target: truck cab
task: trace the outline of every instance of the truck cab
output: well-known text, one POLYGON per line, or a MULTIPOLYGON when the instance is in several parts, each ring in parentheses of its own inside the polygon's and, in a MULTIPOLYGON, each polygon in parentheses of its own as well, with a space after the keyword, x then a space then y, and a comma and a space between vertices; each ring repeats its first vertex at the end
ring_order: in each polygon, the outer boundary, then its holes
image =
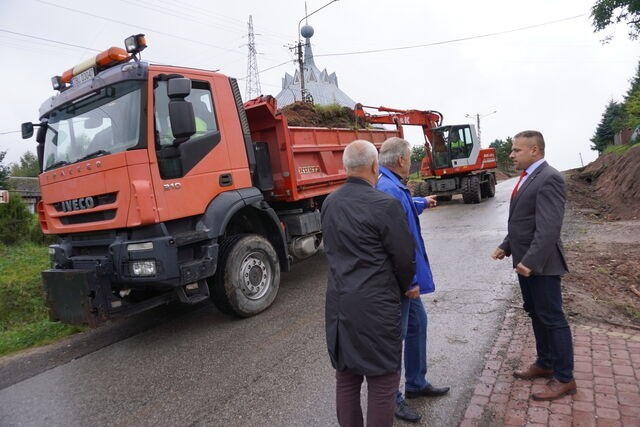
MULTIPOLYGON (((86 323, 93 326, 117 314, 129 314, 176 299, 193 304, 210 297, 211 281, 217 270, 221 246, 229 235, 256 233, 267 254, 259 252, 248 258, 254 267, 244 266, 254 279, 243 283, 238 293, 250 302, 234 308, 233 290, 218 290, 218 304, 228 312, 248 316, 267 308, 275 296, 280 269, 289 270, 289 259, 284 234, 276 214, 264 201, 260 188, 262 179, 255 177, 255 154, 236 80, 211 71, 152 65, 137 60, 135 54, 145 47, 144 38, 137 37, 141 43, 131 51, 113 48, 53 79, 54 85, 60 92, 41 105, 39 124, 23 124, 23 137, 30 137, 34 126, 40 126, 37 138, 42 200, 37 209, 42 232, 59 235, 61 241, 49 248, 53 268, 42 273, 52 318, 72 323, 86 323), (69 298, 69 292, 82 294, 82 298, 69 298)), ((217 287, 226 286, 223 279, 217 287)))

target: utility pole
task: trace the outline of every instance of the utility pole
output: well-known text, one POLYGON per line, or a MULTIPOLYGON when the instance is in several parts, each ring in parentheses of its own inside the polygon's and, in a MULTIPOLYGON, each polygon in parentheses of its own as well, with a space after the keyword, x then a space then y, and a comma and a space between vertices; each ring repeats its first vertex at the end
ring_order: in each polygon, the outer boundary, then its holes
POLYGON ((475 115, 466 114, 465 117, 470 118, 475 117, 477 130, 478 142, 481 143, 481 132, 480 119, 486 117, 495 113, 497 113, 497 110, 495 110, 490 113, 482 115, 478 113, 474 114, 475 115))
POLYGON ((250 14, 248 24, 248 55, 247 76, 245 96, 247 100, 255 98, 261 95, 261 90, 258 67, 257 63, 254 32, 252 20, 252 16, 250 14))

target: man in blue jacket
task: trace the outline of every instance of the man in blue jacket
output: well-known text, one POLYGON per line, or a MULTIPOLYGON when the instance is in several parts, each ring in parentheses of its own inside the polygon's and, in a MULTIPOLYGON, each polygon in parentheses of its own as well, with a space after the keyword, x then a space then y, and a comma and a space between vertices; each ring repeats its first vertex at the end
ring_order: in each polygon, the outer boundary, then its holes
MULTIPOLYGON (((391 195, 400 201, 405 212, 416 246, 416 272, 410 292, 406 293, 402 303, 403 335, 404 339, 405 395, 408 398, 441 396, 449 392, 449 387, 435 387, 426 380, 427 367, 427 315, 419 294, 432 293, 435 289, 431 271, 423 240, 418 216, 427 208, 436 206, 435 197, 420 197, 412 198, 410 191, 403 182, 410 174, 411 150, 409 141, 393 136, 385 141, 379 150, 379 179, 376 188, 391 195)), ((395 417, 412 422, 418 422, 422 416, 407 404, 400 391, 397 391, 395 417)))

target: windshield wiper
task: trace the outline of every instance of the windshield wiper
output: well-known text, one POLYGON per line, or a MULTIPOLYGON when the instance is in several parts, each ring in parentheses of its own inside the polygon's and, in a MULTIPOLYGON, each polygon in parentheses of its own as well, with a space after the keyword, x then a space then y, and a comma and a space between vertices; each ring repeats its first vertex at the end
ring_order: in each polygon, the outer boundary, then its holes
POLYGON ((92 158, 101 156, 111 154, 110 152, 102 149, 95 151, 77 160, 78 162, 81 161, 87 160, 92 158))
POLYGON ((46 170, 48 171, 49 170, 63 166, 70 164, 68 161, 62 160, 57 162, 56 162, 53 164, 48 166, 46 170))

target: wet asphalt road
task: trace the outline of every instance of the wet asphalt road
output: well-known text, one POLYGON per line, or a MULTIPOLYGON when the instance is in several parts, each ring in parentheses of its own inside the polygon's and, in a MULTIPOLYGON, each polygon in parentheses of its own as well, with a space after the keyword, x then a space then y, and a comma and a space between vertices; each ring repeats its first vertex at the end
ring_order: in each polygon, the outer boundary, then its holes
MULTIPOLYGON (((110 332, 92 332, 65 344, 42 349, 28 359, 13 358, 0 360, 0 373, 14 379, 0 383, 0 425, 58 425, 62 426, 113 425, 335 426, 334 377, 325 348, 323 323, 326 264, 324 255, 320 254, 295 266, 292 273, 284 274, 278 299, 268 311, 249 319, 232 319, 221 314, 210 304, 175 312, 164 308, 144 318, 145 326, 137 329, 126 322, 109 325, 110 332)), ((515 279, 507 261, 493 261, 489 255, 505 234, 509 194, 514 183, 510 180, 498 185, 496 197, 475 205, 465 205, 457 198, 423 214, 421 218, 425 240, 436 280, 436 292, 423 297, 429 316, 429 380, 436 385, 451 385, 450 395, 437 399, 414 399, 409 402, 425 416, 419 425, 438 426, 456 426, 463 414, 514 289, 515 279)))

